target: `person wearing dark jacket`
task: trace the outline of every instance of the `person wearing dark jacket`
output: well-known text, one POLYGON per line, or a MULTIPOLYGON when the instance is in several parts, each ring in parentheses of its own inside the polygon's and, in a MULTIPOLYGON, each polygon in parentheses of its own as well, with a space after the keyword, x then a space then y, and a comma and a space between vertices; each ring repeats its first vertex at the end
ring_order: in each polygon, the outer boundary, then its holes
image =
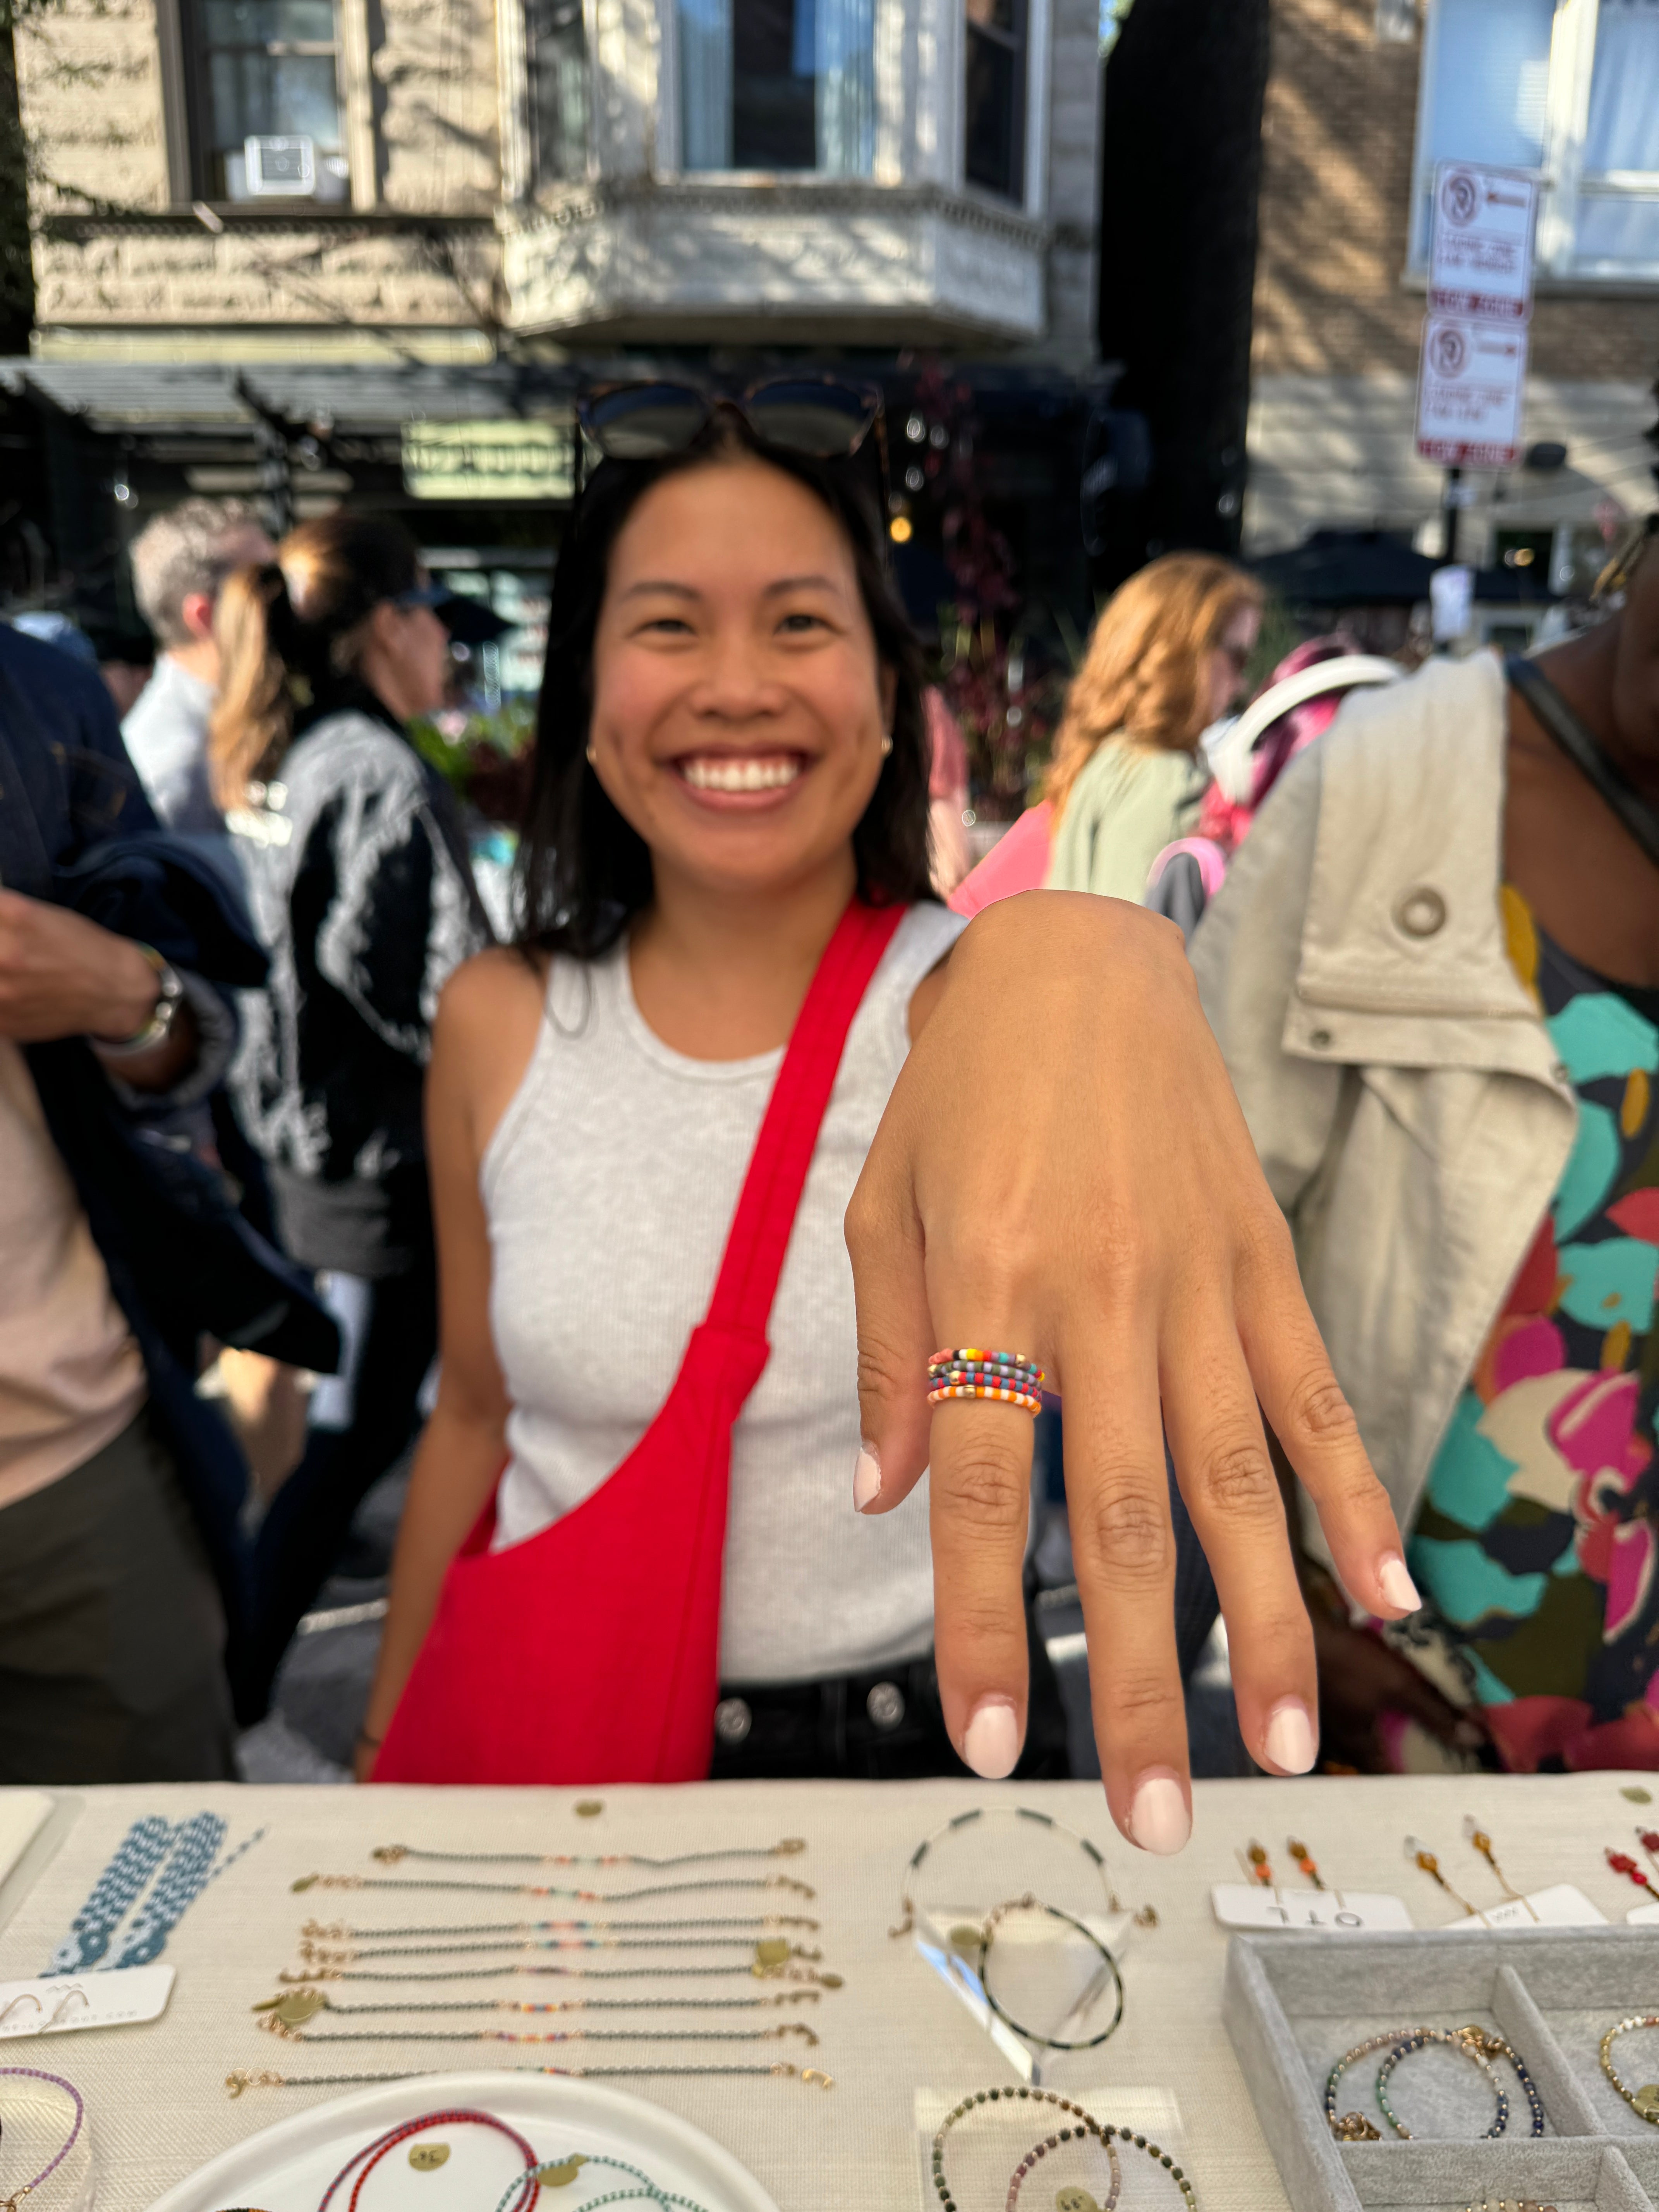
POLYGON ((222 678, 210 740, 219 802, 241 853, 257 927, 271 959, 268 988, 245 1001, 247 1036, 232 1077, 240 1121, 265 1162, 283 1245, 317 1278, 345 1340, 341 1376, 313 1392, 303 1457, 277 1492, 255 1541, 253 1632, 235 1688, 243 1721, 261 1717, 284 1650, 335 1561, 362 1496, 410 1443, 417 1425, 419 1391, 436 1347, 435 1262, 422 1122, 422 1098, 436 999, 453 969, 490 941, 453 795, 410 743, 405 725, 443 705, 452 663, 442 603, 400 526, 342 511, 294 530, 270 562, 236 571, 222 588, 217 618, 222 678))
POLYGON ((0 1784, 222 1778, 233 1772, 224 1644, 245 1601, 237 1518, 246 1474, 231 1435, 191 1388, 201 1333, 332 1364, 334 1334, 301 1277, 246 1229, 219 1180, 169 1139, 168 1117, 204 1096, 223 1073, 235 1032, 221 985, 257 981, 264 961, 233 889, 158 829, 124 750, 109 696, 95 672, 0 624, 0 1784))

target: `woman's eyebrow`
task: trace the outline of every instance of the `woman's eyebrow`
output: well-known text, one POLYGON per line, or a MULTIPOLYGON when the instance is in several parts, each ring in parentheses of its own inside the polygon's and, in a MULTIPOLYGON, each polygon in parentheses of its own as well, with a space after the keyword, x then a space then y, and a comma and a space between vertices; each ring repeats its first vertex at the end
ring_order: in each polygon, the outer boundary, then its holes
POLYGON ((678 580, 646 579, 629 585, 619 596, 624 600, 644 595, 664 594, 688 600, 696 600, 702 596, 695 586, 678 580))
POLYGON ((811 573, 781 579, 767 586, 763 596, 775 596, 809 587, 819 588, 835 594, 840 594, 842 586, 833 578, 824 574, 811 573))

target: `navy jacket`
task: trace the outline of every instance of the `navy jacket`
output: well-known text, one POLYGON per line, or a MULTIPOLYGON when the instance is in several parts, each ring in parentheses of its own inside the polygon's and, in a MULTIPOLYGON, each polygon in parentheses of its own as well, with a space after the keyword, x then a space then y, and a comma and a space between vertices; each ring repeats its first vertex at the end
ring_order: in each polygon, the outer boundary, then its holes
MULTIPOLYGON (((245 1610, 246 1559, 240 1523, 248 1475, 241 1452, 223 1419, 192 1388, 201 1334, 326 1372, 337 1363, 338 1335, 303 1273, 267 1245, 242 1219, 223 1181, 167 1128, 165 1115, 125 1108, 83 1038, 70 1037, 25 1048, 50 1132, 72 1176, 119 1304, 144 1357, 155 1420, 175 1455, 187 1497, 224 1595, 233 1640, 245 1610)), ((236 889, 196 843, 161 831, 125 753, 112 702, 98 673, 0 623, 0 884, 31 896, 74 907, 109 929, 151 945, 175 966, 226 990, 258 987, 266 964, 236 889)))

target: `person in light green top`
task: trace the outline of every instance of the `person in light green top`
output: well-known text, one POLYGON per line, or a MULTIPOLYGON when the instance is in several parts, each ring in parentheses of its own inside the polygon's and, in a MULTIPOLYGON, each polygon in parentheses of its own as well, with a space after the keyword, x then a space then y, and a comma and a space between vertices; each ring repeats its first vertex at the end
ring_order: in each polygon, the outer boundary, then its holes
POLYGON ((1212 555, 1176 554, 1156 560, 1126 582, 1102 610, 1068 698, 1045 792, 1054 811, 1054 830, 1047 885, 1143 902, 1152 863, 1166 847, 1198 832, 1200 806, 1211 778, 1199 747, 1203 731, 1225 711, 1237 691, 1260 627, 1261 594, 1252 577, 1212 555))

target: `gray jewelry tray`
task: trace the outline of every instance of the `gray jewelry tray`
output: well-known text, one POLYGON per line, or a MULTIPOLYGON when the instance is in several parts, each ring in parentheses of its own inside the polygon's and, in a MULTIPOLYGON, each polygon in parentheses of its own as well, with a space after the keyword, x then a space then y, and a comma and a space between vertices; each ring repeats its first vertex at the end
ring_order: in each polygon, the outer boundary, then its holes
MULTIPOLYGON (((1659 2129, 1644 2122, 1602 2076, 1598 2048, 1605 2030, 1632 2013, 1659 2012, 1659 1929, 1613 1928, 1475 1933, 1403 1932, 1371 1936, 1234 1935, 1228 1948, 1223 2018, 1294 2212, 1348 2212, 1392 2206, 1479 2212, 1483 2199, 1531 2200, 1571 2212, 1655 2212, 1659 2206, 1659 2129), (1524 2061, 1545 2108, 1545 2134, 1528 2137, 1529 2110, 1506 2061, 1492 2062, 1511 2108, 1504 2136, 1479 2141, 1495 2112, 1492 2088, 1469 2060, 1437 2045, 1410 2055, 1393 2074, 1389 2098, 1412 2138, 1397 2138, 1377 2111, 1373 2086, 1382 2049, 1355 2063, 1339 2083, 1337 2112, 1361 2112, 1382 2130, 1381 2142, 1337 2142, 1323 2109, 1326 2077, 1337 2058, 1370 2036, 1423 2025, 1449 2029, 1474 2022, 1497 2030, 1524 2061)), ((1659 2078, 1659 2029, 1620 2039, 1613 2060, 1632 2087, 1659 2078)))

